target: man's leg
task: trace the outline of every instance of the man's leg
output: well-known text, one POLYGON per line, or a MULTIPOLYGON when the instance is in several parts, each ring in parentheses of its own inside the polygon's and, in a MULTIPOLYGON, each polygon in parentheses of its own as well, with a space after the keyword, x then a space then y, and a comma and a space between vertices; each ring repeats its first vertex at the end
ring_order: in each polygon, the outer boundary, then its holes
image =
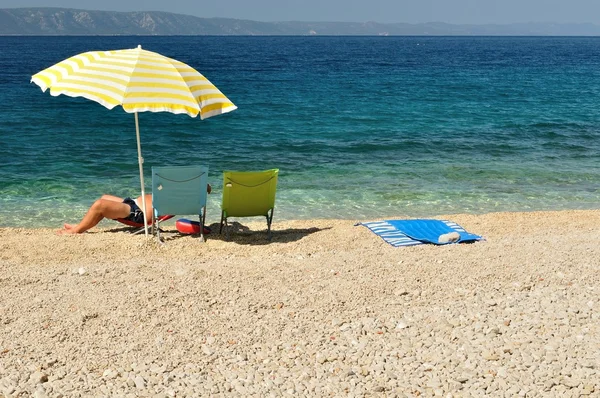
POLYGON ((117 218, 125 218, 130 214, 131 206, 113 199, 120 199, 109 195, 104 195, 103 197, 95 201, 79 224, 75 225, 65 224, 64 229, 59 231, 59 234, 72 234, 85 232, 99 223, 104 218, 116 219, 117 218))
MULTIPOLYGON (((125 199, 112 195, 105 194, 99 199, 104 200, 108 200, 117 202, 121 203, 125 199)), ((79 224, 70 224, 67 223, 63 224, 65 230, 69 230, 72 229, 78 225, 79 224)))

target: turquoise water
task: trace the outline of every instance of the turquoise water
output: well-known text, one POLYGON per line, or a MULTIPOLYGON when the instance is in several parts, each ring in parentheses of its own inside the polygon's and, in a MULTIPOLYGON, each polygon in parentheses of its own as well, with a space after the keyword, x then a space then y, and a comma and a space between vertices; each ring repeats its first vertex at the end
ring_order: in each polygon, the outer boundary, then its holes
POLYGON ((479 37, 200 37, 0 37, 0 226, 60 226, 64 220, 77 221, 94 199, 103 193, 137 197, 139 190, 134 118, 117 107, 111 111, 89 100, 50 96, 30 82, 31 75, 67 57, 89 50, 142 47, 187 62, 205 75, 239 107, 238 111, 204 120, 165 113, 140 113, 140 126, 148 187, 151 165, 208 164, 214 192, 209 199, 208 220, 219 220, 222 170, 281 169, 275 219, 339 218, 378 219, 388 216, 425 217, 445 213, 599 208, 600 196, 600 38, 479 37))

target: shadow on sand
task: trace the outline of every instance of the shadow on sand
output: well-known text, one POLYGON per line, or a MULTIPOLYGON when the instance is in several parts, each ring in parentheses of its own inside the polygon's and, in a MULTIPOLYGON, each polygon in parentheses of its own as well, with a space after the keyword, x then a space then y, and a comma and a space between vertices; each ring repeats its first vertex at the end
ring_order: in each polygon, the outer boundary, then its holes
MULTIPOLYGON (((224 227, 222 233, 219 234, 220 223, 214 223, 208 226, 211 230, 211 234, 205 234, 205 239, 210 240, 217 240, 235 243, 245 245, 266 245, 272 243, 284 243, 297 241, 311 234, 325 230, 330 229, 330 227, 324 228, 315 228, 317 227, 295 229, 291 228, 285 229, 271 229, 272 238, 269 241, 266 228, 259 230, 251 230, 246 226, 238 222, 231 222, 228 227, 224 227), (228 235, 226 232, 226 228, 228 229, 228 235)), ((180 234, 174 226, 162 227, 161 238, 166 242, 190 236, 192 237, 199 238, 200 234, 180 234)), ((120 227, 107 230, 105 232, 128 232, 136 230, 128 227, 120 227)))

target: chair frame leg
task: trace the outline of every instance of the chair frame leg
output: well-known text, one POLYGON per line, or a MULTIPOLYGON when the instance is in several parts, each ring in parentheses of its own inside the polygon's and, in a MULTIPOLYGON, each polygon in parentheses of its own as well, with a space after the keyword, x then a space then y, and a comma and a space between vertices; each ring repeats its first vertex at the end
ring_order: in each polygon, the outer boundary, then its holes
POLYGON ((164 243, 161 239, 160 234, 161 230, 159 225, 159 221, 157 220, 156 234, 157 238, 159 244, 164 244, 164 243))
POLYGON ((224 211, 222 211, 221 219, 220 224, 219 234, 223 233, 222 232, 224 220, 224 211))
POLYGON ((268 227, 267 233, 269 242, 272 238, 272 235, 271 228, 274 210, 275 209, 271 209, 270 212, 268 212, 266 216, 268 227))
POLYGON ((225 230, 226 240, 229 240, 229 231, 227 217, 224 210, 222 213, 220 225, 219 234, 222 234, 223 228, 223 226, 225 226, 225 230))
POLYGON ((138 229, 130 233, 134 234, 132 235, 137 235, 143 233, 144 233, 144 227, 140 228, 138 228, 138 229))
POLYGON ((206 207, 203 207, 201 214, 199 214, 200 232, 200 238, 201 242, 205 242, 206 240, 204 234, 204 229, 206 213, 206 207))

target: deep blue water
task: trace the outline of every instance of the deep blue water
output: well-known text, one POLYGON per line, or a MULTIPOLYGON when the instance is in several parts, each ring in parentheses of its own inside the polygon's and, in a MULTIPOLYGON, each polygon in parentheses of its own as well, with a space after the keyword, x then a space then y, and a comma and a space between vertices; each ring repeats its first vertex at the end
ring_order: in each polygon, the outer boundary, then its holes
POLYGON ((204 74, 240 108, 236 111, 205 120, 166 113, 141 113, 140 124, 147 183, 151 165, 208 164, 214 192, 209 199, 208 220, 219 219, 222 170, 280 169, 275 219, 320 218, 380 219, 389 216, 433 216, 444 213, 599 208, 600 197, 600 38, 542 37, 197 37, 0 37, 0 226, 60 226, 63 220, 77 221, 94 199, 103 193, 137 197, 139 190, 134 118, 118 107, 110 111, 92 101, 46 94, 30 81, 31 75, 68 57, 84 51, 141 47, 184 61, 204 74))

